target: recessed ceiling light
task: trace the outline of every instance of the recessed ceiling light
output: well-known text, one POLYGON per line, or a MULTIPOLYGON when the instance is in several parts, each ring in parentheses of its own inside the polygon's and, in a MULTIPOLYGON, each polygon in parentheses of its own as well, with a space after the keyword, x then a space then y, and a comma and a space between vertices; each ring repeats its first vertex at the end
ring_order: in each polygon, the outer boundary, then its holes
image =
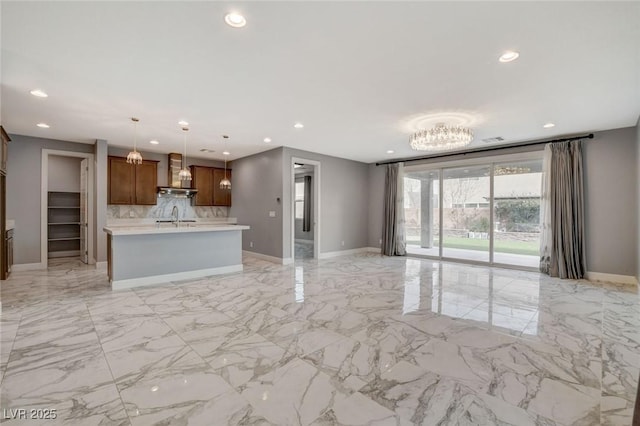
POLYGON ((223 153, 221 154, 225 155, 229 155, 231 154, 227 151, 223 151, 223 153))
POLYGON ((516 60, 519 56, 519 53, 515 51, 506 51, 499 57, 499 61, 504 63, 509 62, 516 60))
POLYGON ((45 92, 39 89, 33 89, 35 90, 31 90, 30 92, 33 96, 45 98, 49 95, 45 92))
POLYGON ((267 137, 268 138, 264 138, 264 141, 265 143, 269 143, 273 140, 271 138, 267 137))
POLYGON ((160 144, 159 143, 159 141, 157 140, 152 140, 148 142, 151 144, 156 145, 160 144))
POLYGON ((297 129, 300 129, 304 127, 304 125, 302 123, 298 122, 296 123, 295 123, 293 127, 297 129))
POLYGON ((555 126, 555 124, 550 122, 547 123, 542 126, 545 128, 551 128, 555 126))
POLYGON ((387 154, 392 154, 396 151, 392 150, 387 150, 387 152, 386 150, 387 154))
POLYGON ((182 120, 178 122, 179 125, 183 126, 187 126, 190 124, 187 121, 183 120, 182 120))
POLYGON ((227 14, 224 19, 227 24, 235 28, 240 28, 245 26, 246 24, 246 19, 241 15, 237 13, 233 12, 227 14))
POLYGON ((44 123, 39 123, 38 122, 37 127, 44 128, 50 128, 50 126, 48 124, 44 123))

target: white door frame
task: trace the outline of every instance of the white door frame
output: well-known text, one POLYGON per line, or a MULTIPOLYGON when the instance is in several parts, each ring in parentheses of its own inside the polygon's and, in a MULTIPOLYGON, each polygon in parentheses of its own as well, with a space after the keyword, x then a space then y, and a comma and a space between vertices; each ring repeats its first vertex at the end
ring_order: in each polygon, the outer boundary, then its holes
POLYGON ((59 150, 42 149, 41 188, 41 242, 40 269, 46 269, 48 265, 48 164, 50 155, 88 159, 87 206, 88 223, 87 236, 88 260, 90 264, 95 264, 93 234, 94 236, 94 174, 94 154, 59 150))
POLYGON ((314 215, 313 219, 314 239, 313 259, 318 259, 320 254, 320 228, 321 224, 320 215, 320 205, 321 199, 320 195, 321 169, 321 162, 297 157, 292 157, 290 166, 291 170, 291 203, 290 207, 291 211, 290 217, 291 237, 290 241, 291 259, 295 260, 295 167, 295 163, 299 163, 313 166, 314 171, 313 180, 314 215))

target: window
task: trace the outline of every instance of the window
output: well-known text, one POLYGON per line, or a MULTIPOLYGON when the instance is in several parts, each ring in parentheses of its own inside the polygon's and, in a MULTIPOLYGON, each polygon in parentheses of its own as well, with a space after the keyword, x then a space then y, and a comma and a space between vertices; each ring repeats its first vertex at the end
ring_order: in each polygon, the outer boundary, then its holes
POLYGON ((404 192, 405 233, 408 253, 413 254, 489 263, 537 268, 539 264, 540 196, 542 173, 542 159, 537 151, 516 156, 494 157, 501 162, 494 162, 489 159, 478 159, 471 161, 440 164, 437 170, 430 168, 437 165, 410 166, 405 169, 404 192))
POLYGON ((305 186, 303 181, 295 183, 295 219, 300 219, 301 221, 304 217, 304 190, 305 186))

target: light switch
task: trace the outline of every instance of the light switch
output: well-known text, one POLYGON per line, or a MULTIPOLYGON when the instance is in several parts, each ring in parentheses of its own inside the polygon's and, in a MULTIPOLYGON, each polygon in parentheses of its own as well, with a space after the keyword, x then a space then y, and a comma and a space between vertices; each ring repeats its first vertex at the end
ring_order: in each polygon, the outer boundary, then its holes
POLYGON ((269 211, 269 217, 276 217, 276 212, 274 211, 269 211))

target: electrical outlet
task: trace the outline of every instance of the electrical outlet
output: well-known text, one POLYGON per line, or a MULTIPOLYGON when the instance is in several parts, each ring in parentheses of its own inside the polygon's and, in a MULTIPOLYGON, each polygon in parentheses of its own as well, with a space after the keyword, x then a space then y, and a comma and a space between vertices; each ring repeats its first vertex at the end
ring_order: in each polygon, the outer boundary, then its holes
POLYGON ((382 244, 382 239, 379 239, 379 244, 382 244))
POLYGON ((276 212, 274 211, 269 211, 269 217, 276 217, 276 212))
POLYGON ((251 241, 249 245, 251 249, 252 247, 253 249, 253 242, 251 241))
POLYGON ((341 241, 341 246, 344 246, 345 244, 345 242, 343 241, 341 241))
POLYGON ((135 218, 135 213, 134 211, 130 211, 129 213, 129 217, 131 218, 135 218))

